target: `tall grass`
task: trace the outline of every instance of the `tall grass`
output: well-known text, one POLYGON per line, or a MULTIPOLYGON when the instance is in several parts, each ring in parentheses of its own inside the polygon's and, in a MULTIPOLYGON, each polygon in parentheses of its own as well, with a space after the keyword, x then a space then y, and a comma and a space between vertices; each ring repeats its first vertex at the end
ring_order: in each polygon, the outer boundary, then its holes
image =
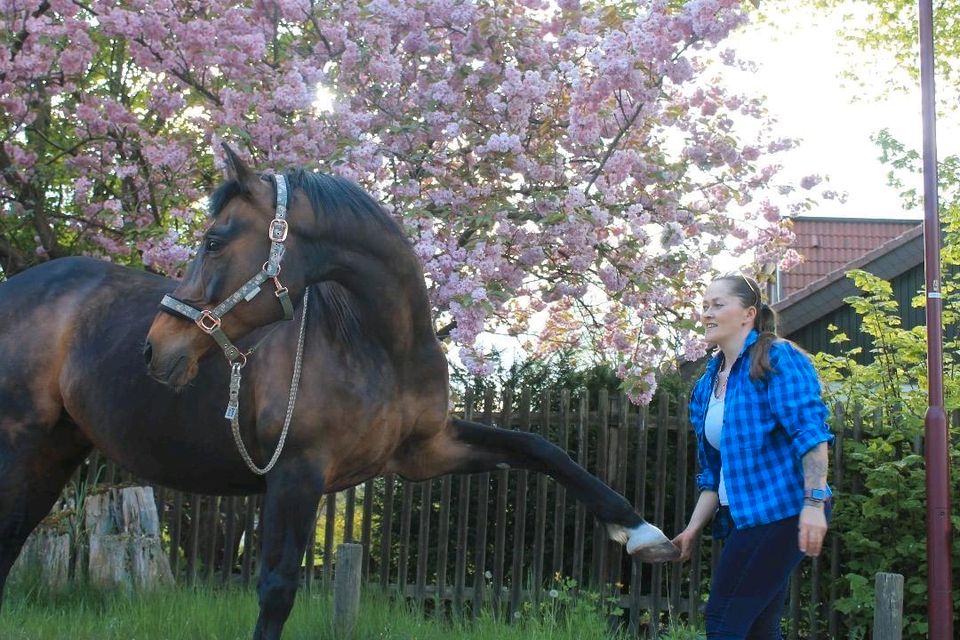
MULTIPOLYGON (((245 640, 251 637, 258 611, 255 592, 240 589, 182 588, 137 595, 105 594, 78 587, 55 595, 34 587, 13 585, 0 611, 0 639, 14 640, 245 640)), ((474 620, 426 613, 411 605, 371 590, 363 594, 360 617, 354 638, 358 640, 449 640, 453 638, 471 640, 622 640, 625 636, 608 628, 606 607, 597 597, 561 597, 548 598, 540 606, 526 605, 509 625, 485 613, 474 620)), ((346 640, 332 630, 331 599, 328 593, 301 593, 285 629, 284 640, 346 640)))

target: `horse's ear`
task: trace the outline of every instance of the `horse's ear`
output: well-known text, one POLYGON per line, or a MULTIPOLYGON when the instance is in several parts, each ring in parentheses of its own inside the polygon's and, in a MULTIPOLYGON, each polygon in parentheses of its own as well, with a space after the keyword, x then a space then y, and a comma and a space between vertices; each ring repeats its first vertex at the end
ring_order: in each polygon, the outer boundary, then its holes
POLYGON ((225 152, 225 177, 227 181, 234 180, 242 185, 246 184, 254 178, 254 173, 243 161, 233 149, 225 141, 221 145, 225 152))

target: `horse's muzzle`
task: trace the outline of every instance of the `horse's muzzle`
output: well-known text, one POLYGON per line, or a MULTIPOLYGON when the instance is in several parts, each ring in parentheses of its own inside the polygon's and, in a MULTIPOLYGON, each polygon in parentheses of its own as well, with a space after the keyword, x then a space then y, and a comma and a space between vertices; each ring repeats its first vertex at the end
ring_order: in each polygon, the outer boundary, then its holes
POLYGON ((190 365, 190 360, 185 354, 173 355, 167 358, 162 358, 156 355, 152 343, 148 340, 144 343, 143 353, 148 375, 157 381, 178 390, 187 385, 196 373, 196 367, 190 365))

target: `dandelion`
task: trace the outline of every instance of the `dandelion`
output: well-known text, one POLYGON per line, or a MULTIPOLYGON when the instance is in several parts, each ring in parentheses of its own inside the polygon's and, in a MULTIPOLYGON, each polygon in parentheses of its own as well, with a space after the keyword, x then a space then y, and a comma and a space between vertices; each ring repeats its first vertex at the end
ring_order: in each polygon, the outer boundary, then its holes
POLYGON ((492 574, 489 570, 484 572, 484 577, 489 580, 490 579, 492 579, 492 574))
POLYGON ((548 593, 549 597, 554 599, 559 597, 559 591, 555 589, 551 589, 548 593))

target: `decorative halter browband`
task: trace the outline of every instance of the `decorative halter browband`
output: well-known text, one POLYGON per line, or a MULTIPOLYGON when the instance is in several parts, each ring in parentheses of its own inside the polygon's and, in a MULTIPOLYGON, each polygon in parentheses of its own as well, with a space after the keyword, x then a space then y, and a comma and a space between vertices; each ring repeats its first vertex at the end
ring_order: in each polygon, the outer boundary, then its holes
POLYGON ((229 399, 224 417, 230 421, 234 440, 241 456, 249 469, 257 475, 264 475, 271 470, 278 460, 286 439, 294 408, 300 379, 308 300, 308 290, 304 292, 297 348, 287 408, 281 435, 274 453, 266 466, 261 469, 254 463, 241 438, 239 428, 239 394, 243 367, 250 356, 260 343, 243 352, 232 343, 220 327, 223 316, 241 301, 251 301, 260 291, 261 285, 269 279, 274 280, 275 294, 283 309, 284 320, 291 320, 293 316, 293 306, 286 287, 279 282, 280 264, 285 252, 284 242, 287 238, 289 226, 286 220, 288 201, 287 185, 283 175, 274 175, 277 193, 275 218, 269 224, 268 231, 271 247, 268 259, 260 271, 221 303, 212 309, 199 309, 166 294, 161 301, 162 310, 193 320, 201 330, 211 336, 222 349, 231 366, 231 374, 229 388, 229 399))
POLYGON ((277 174, 275 178, 277 197, 275 218, 269 223, 268 236, 271 241, 271 247, 268 259, 263 265, 261 271, 251 278, 235 292, 212 309, 199 309, 166 294, 161 301, 161 306, 194 321, 201 330, 211 336, 221 348, 230 364, 238 363, 245 364, 246 354, 234 345, 221 329, 222 318, 242 300, 250 302, 260 291, 261 285, 269 279, 274 280, 275 294, 282 306, 285 321, 293 318, 293 306, 286 288, 280 282, 281 261, 285 252, 284 242, 288 234, 288 223, 286 219, 288 200, 285 176, 277 174))

